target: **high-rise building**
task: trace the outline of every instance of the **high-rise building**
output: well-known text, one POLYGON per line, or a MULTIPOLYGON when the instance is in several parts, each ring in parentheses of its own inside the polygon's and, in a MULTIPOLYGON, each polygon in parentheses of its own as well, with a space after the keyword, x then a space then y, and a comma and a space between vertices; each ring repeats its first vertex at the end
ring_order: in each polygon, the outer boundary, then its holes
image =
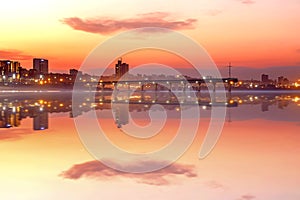
POLYGON ((263 74, 262 73, 261 80, 264 84, 265 83, 269 82, 269 75, 263 74))
POLYGON ((33 61, 33 69, 37 71, 36 72, 39 74, 43 74, 42 75, 48 74, 48 60, 40 58, 34 58, 33 61))
POLYGON ((119 58, 117 64, 115 66, 115 74, 117 78, 120 78, 121 77, 129 71, 129 65, 126 63, 122 63, 122 58, 119 58))
POLYGON ((77 76, 78 72, 78 70, 74 69, 70 69, 69 71, 70 75, 75 76, 77 76))
POLYGON ((17 74, 20 66, 20 62, 8 60, 0 60, 0 71, 1 75, 8 75, 17 74))
POLYGON ((277 82, 278 86, 283 87, 288 87, 289 85, 289 80, 286 78, 282 76, 278 77, 278 78, 277 82))
POLYGON ((284 78, 285 77, 282 76, 278 77, 277 82, 278 85, 283 85, 283 82, 284 78))

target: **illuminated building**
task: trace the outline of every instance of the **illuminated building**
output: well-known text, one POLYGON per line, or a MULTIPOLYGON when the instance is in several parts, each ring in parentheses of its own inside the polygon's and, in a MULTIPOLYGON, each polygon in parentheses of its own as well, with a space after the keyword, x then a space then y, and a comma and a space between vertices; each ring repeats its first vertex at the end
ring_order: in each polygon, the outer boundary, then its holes
POLYGON ((120 78, 121 77, 129 71, 129 65, 126 63, 122 63, 122 58, 119 58, 117 64, 115 66, 115 74, 117 78, 120 78))
POLYGON ((19 76, 20 62, 8 60, 0 60, 0 75, 1 75, 0 79, 3 81, 7 82, 11 82, 19 78, 19 76))
POLYGON ((42 75, 48 74, 48 60, 40 58, 34 58, 33 61, 33 69, 37 71, 36 72, 39 74, 43 74, 42 75))
POLYGON ((282 76, 278 77, 277 85, 280 87, 284 87, 285 88, 289 86, 289 80, 286 78, 282 76))

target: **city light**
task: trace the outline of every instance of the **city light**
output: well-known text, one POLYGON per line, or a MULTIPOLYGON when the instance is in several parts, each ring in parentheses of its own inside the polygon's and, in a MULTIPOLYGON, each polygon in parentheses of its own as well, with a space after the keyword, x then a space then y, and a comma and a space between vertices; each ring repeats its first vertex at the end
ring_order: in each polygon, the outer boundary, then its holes
POLYGON ((292 101, 296 103, 300 101, 300 98, 297 96, 293 98, 292 101))
POLYGON ((144 91, 149 90, 173 90, 173 88, 179 89, 179 88, 183 91, 190 88, 200 90, 200 84, 204 81, 203 87, 211 88, 208 83, 212 83, 215 91, 216 85, 222 82, 227 90, 243 89, 247 90, 270 89, 300 89, 300 78, 296 81, 289 81, 285 76, 280 76, 275 79, 270 79, 268 74, 262 74, 261 80, 239 80, 236 78, 228 78, 216 79, 211 76, 191 77, 193 79, 185 79, 185 75, 178 75, 167 76, 163 74, 159 75, 153 75, 149 76, 145 75, 135 75, 129 74, 129 78, 124 81, 117 81, 120 77, 129 71, 128 64, 122 62, 122 60, 118 60, 118 63, 115 69, 115 74, 99 77, 81 72, 75 69, 70 69, 70 74, 62 73, 53 73, 48 71, 48 60, 43 58, 33 58, 33 68, 29 70, 21 67, 20 62, 16 61, 0 60, 1 67, 0 70, 0 83, 2 82, 6 87, 15 84, 21 84, 29 86, 34 85, 47 85, 47 87, 54 85, 60 85, 63 87, 74 86, 75 79, 84 84, 83 86, 91 88, 94 86, 102 90, 107 89, 112 90, 117 88, 117 86, 122 87, 126 86, 126 89, 130 90, 139 88, 144 91), (172 88, 161 87, 157 87, 158 81, 162 82, 172 88), (18 71, 16 67, 10 71, 7 68, 11 69, 12 66, 19 66, 18 71), (186 80, 188 84, 184 84, 186 80), (156 83, 155 87, 152 86, 156 83))

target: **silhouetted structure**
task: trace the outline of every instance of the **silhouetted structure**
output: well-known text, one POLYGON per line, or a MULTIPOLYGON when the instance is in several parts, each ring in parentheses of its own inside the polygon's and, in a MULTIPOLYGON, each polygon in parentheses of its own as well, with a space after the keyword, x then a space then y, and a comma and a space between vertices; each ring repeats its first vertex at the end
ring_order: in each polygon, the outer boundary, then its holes
POLYGON ((117 78, 120 78, 121 77, 129 71, 129 65, 126 63, 122 63, 122 58, 119 58, 117 64, 115 66, 115 74, 117 78))
POLYGON ((263 74, 261 76, 261 81, 264 83, 268 83, 269 81, 269 75, 263 74))
POLYGON ((6 60, 0 60, 0 73, 1 77, 0 78, 2 81, 13 82, 13 81, 18 79, 19 77, 20 62, 16 61, 6 60))
POLYGON ((37 73, 43 75, 48 74, 48 60, 40 58, 34 58, 33 61, 33 69, 37 71, 37 73))

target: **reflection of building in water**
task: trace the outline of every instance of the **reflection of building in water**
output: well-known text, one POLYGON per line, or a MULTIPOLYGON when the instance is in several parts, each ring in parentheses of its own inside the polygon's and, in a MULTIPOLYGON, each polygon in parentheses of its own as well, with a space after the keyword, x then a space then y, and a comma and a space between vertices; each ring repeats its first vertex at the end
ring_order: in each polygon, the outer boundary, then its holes
POLYGON ((271 104, 267 101, 262 101, 261 108, 262 112, 269 111, 269 106, 271 104))
POLYGON ((12 107, 14 108, 5 108, 5 110, 2 110, 0 114, 0 128, 9 128, 13 126, 17 127, 18 126, 20 125, 20 117, 18 112, 16 112, 16 107, 12 107))
POLYGON ((37 112, 36 116, 33 117, 33 129, 36 130, 43 130, 48 129, 48 112, 42 111, 38 111, 40 112, 37 112))
POLYGON ((0 101, 0 128, 6 128, 17 127, 21 125, 21 120, 28 117, 33 118, 33 129, 36 130, 41 130, 48 129, 48 111, 44 111, 42 107, 34 106, 31 105, 33 104, 25 105, 14 102, 5 102, 4 106, 0 101))
POLYGON ((283 109, 289 105, 289 101, 287 99, 283 98, 283 99, 278 100, 278 107, 279 109, 283 109))
POLYGON ((147 92, 128 94, 129 96, 122 97, 123 93, 119 92, 117 96, 112 100, 112 93, 108 92, 104 92, 95 97, 96 98, 92 101, 90 96, 83 96, 81 100, 72 106, 72 94, 68 93, 64 94, 60 93, 49 95, 45 93, 45 97, 41 97, 39 93, 25 98, 21 95, 17 96, 10 96, 0 97, 0 128, 7 128, 20 126, 21 120, 27 118, 33 118, 33 130, 42 130, 48 128, 48 113, 64 113, 69 112, 71 117, 76 117, 93 110, 113 110, 116 125, 120 128, 129 123, 129 112, 148 112, 152 105, 157 104, 163 105, 166 110, 174 110, 179 111, 182 109, 189 109, 195 106, 199 106, 203 109, 208 110, 212 108, 212 106, 225 106, 229 108, 246 105, 259 105, 262 111, 268 111, 270 107, 274 107, 277 106, 280 110, 291 104, 296 104, 300 106, 300 97, 296 94, 290 94, 286 95, 278 94, 232 94, 226 102, 221 102, 221 99, 211 100, 210 94, 203 94, 194 97, 182 94, 177 94, 177 97, 167 92, 147 92), (186 105, 181 108, 180 103, 186 105))
POLYGON ((129 123, 129 105, 123 104, 113 104, 113 110, 115 119, 115 123, 116 123, 118 128, 121 128, 123 124, 124 125, 125 125, 129 123))

